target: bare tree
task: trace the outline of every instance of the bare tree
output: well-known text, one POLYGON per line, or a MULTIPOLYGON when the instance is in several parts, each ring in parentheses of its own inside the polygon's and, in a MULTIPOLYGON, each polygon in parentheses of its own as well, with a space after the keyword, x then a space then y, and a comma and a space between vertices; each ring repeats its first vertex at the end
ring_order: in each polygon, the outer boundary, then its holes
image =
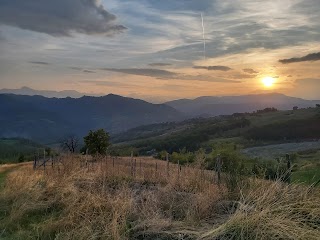
POLYGON ((79 146, 79 139, 76 135, 72 134, 63 138, 60 142, 60 146, 63 150, 68 151, 72 153, 76 153, 75 152, 79 146))

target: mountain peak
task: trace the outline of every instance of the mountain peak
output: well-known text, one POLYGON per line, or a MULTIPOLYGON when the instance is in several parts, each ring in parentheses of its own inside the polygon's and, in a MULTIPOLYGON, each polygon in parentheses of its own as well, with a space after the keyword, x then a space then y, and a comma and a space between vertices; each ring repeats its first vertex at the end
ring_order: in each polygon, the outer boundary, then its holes
POLYGON ((0 94, 9 94, 24 95, 33 96, 38 95, 51 98, 64 98, 68 97, 75 98, 79 98, 85 95, 98 96, 94 94, 81 93, 74 90, 53 91, 51 90, 39 90, 33 89, 29 87, 23 86, 23 87, 16 89, 0 89, 0 94))
POLYGON ((308 107, 312 107, 315 105, 315 101, 312 101, 294 97, 287 96, 283 94, 275 92, 269 92, 271 93, 254 94, 235 96, 205 96, 187 100, 184 99, 167 102, 166 104, 175 108, 180 111, 193 116, 206 115, 213 116, 233 114, 233 113, 250 112, 270 107, 274 107, 280 110, 286 110, 291 109, 295 106, 302 108, 308 107))

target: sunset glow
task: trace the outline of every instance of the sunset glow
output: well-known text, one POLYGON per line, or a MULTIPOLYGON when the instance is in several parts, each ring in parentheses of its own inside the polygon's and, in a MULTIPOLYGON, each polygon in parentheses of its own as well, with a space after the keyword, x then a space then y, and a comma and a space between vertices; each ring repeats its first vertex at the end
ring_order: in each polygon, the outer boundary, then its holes
POLYGON ((266 77, 262 79, 262 81, 263 85, 267 88, 271 88, 274 84, 275 80, 273 77, 266 77))
POLYGON ((70 90, 86 95, 106 95, 110 93, 147 100, 156 103, 183 98, 196 98, 200 96, 221 96, 253 94, 268 90, 303 98, 314 99, 320 98, 320 47, 320 25, 315 19, 320 19, 320 3, 315 0, 275 1, 254 1, 250 0, 236 1, 209 0, 197 1, 188 0, 158 1, 151 0, 131 1, 101 0, 73 1, 67 5, 64 0, 39 0, 20 1, 16 0, 0 3, 0 89, 17 89, 27 87, 38 90, 65 91, 70 90), (58 9, 62 9, 65 17, 61 18, 58 9), (49 21, 42 21, 44 15, 49 21), (41 15, 35 9, 41 9, 41 15))

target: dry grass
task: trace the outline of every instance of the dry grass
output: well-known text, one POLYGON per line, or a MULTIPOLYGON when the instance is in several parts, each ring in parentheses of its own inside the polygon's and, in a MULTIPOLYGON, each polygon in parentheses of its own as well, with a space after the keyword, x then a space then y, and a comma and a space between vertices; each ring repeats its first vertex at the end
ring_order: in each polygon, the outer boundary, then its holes
POLYGON ((8 175, 4 189, 0 194, 0 230, 0 238, 19 239, 159 239, 320 239, 320 194, 314 189, 296 185, 286 185, 279 182, 252 181, 248 188, 242 189, 240 199, 235 204, 226 197, 230 195, 222 185, 219 189, 214 183, 214 174, 187 166, 178 172, 178 166, 171 165, 168 178, 166 163, 154 160, 146 158, 137 159, 136 169, 132 174, 131 159, 117 159, 113 167, 113 159, 99 161, 85 165, 80 157, 64 158, 59 168, 47 167, 46 172, 42 170, 33 171, 31 165, 22 167, 8 175))
POLYGON ((31 166, 25 166, 9 174, 5 187, 1 194, 0 199, 1 208, 5 209, 4 214, 4 221, 0 221, 0 226, 4 229, 3 236, 15 236, 16 238, 31 239, 37 238, 42 239, 142 239, 148 238, 153 239, 155 235, 164 236, 171 236, 170 239, 174 239, 189 229, 188 233, 194 235, 194 229, 200 226, 202 222, 213 221, 216 215, 216 203, 222 198, 221 191, 215 185, 208 181, 200 180, 199 175, 203 172, 185 168, 185 173, 173 174, 173 171, 178 172, 178 168, 169 173, 167 178, 167 172, 160 169, 167 164, 159 162, 156 170, 154 160, 142 159, 143 169, 139 175, 137 170, 135 176, 131 176, 131 167, 126 160, 120 159, 113 168, 112 162, 99 162, 80 169, 79 158, 65 159, 60 169, 47 167, 46 172, 42 170, 33 171, 31 166), (189 174, 189 178, 184 175, 189 174))
POLYGON ((320 194, 319 189, 309 188, 298 185, 288 185, 281 182, 268 182, 256 180, 251 183, 251 186, 248 192, 244 192, 242 197, 238 204, 238 208, 234 215, 224 224, 217 228, 204 234, 201 239, 263 239, 267 240, 276 239, 299 239, 312 240, 320 239, 320 194))
POLYGON ((30 165, 30 163, 19 163, 15 164, 1 164, 0 167, 0 173, 3 173, 15 168, 20 167, 18 166, 30 165))

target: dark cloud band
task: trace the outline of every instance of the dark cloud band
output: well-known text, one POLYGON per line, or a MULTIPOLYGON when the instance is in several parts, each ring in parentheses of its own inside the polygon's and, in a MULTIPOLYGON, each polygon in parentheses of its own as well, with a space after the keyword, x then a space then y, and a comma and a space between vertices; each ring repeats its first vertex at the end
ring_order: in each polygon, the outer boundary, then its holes
POLYGON ((188 75, 182 74, 169 71, 160 69, 142 68, 127 68, 123 69, 113 68, 103 68, 100 70, 102 70, 121 73, 135 75, 153 77, 158 79, 171 80, 175 79, 178 80, 199 81, 214 82, 235 83, 240 83, 240 81, 231 80, 227 79, 220 78, 216 78, 204 75, 196 75, 198 76, 188 75))
POLYGON ((40 65, 48 65, 51 63, 40 61, 30 61, 29 63, 40 65))
POLYGON ((149 66, 156 67, 161 67, 170 66, 173 64, 167 63, 153 63, 149 64, 149 66))
POLYGON ((38 32, 45 33, 56 36, 70 36, 74 32, 89 34, 99 34, 112 35, 126 29, 124 26, 115 24, 114 21, 116 17, 105 9, 99 0, 16 0, 0 0, 0 24, 4 24, 38 32))
POLYGON ((243 69, 243 72, 250 74, 256 74, 260 73, 258 72, 253 69, 245 68, 247 69, 243 69))
POLYGON ((232 68, 225 66, 195 66, 192 68, 197 69, 205 69, 211 71, 227 71, 232 70, 232 68))
POLYGON ((284 64, 294 63, 299 62, 312 61, 316 61, 320 60, 320 52, 316 53, 309 54, 303 57, 294 58, 286 59, 279 60, 279 62, 280 62, 284 64))

